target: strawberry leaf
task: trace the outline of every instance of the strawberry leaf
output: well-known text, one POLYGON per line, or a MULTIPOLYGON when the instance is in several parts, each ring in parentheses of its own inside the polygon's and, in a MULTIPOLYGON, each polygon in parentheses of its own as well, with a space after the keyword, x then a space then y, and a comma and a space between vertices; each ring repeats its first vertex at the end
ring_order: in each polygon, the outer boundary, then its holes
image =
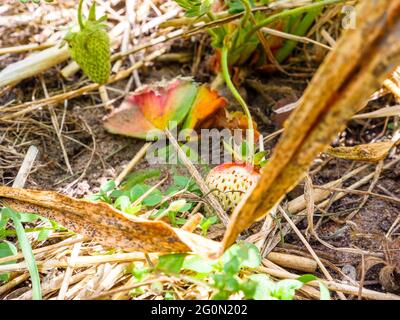
POLYGON ((121 106, 106 118, 104 125, 109 132, 142 139, 155 140, 155 136, 151 137, 150 134, 155 133, 160 130, 171 129, 183 121, 191 108, 196 96, 198 89, 196 84, 191 80, 183 78, 178 78, 167 83, 161 82, 151 86, 146 86, 125 99, 121 106))

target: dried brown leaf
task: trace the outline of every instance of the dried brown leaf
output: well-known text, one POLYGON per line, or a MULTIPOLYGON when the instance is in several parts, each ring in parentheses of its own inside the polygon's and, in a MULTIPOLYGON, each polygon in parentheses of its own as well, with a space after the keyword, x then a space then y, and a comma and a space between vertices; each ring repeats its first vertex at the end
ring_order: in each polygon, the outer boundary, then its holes
POLYGON ((390 141, 386 141, 384 142, 380 142, 368 144, 364 144, 351 147, 329 147, 326 152, 331 156, 348 160, 360 161, 371 162, 378 162, 385 159, 391 149, 394 145, 394 142, 390 141))
POLYGON ((0 201, 4 204, 19 212, 26 212, 39 214, 55 221, 68 229, 92 239, 106 246, 146 252, 193 252, 203 255, 211 255, 218 250, 218 243, 191 233, 176 229, 161 221, 151 221, 133 216, 129 219, 121 212, 102 202, 95 203, 85 200, 77 199, 51 191, 46 191, 12 188, 0 185, 0 201))

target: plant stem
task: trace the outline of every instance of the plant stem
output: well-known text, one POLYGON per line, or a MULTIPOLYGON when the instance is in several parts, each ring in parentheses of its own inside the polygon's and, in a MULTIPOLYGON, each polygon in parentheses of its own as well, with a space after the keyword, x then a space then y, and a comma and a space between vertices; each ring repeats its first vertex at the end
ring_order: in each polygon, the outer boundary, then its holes
POLYGON ((78 20, 81 31, 82 30, 84 29, 84 26, 82 14, 82 10, 83 0, 80 0, 79 3, 77 15, 78 15, 78 20))
POLYGON ((248 162, 253 163, 254 153, 254 130, 253 123, 250 111, 246 103, 237 90, 232 82, 229 72, 228 59, 228 49, 225 44, 222 49, 221 56, 221 61, 222 73, 225 81, 229 89, 232 93, 235 98, 239 103, 242 107, 247 118, 248 124, 247 141, 249 149, 248 162))

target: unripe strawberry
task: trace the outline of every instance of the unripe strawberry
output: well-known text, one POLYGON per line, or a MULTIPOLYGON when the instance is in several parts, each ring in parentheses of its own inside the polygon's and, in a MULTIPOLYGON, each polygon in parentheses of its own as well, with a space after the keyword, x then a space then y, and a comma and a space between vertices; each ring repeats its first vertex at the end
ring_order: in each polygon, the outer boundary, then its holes
POLYGON ((107 26, 101 23, 107 18, 105 16, 97 20, 95 16, 95 2, 91 7, 88 20, 84 22, 81 16, 81 10, 82 0, 79 5, 78 15, 80 27, 80 32, 71 32, 66 35, 65 39, 68 43, 71 56, 78 64, 86 75, 94 82, 101 84, 106 83, 109 77, 111 67, 110 58, 110 40, 105 28, 107 26))
POLYGON ((233 211, 245 195, 258 180, 260 176, 259 170, 250 164, 236 163, 224 163, 212 169, 207 176, 205 181, 211 191, 219 200, 222 206, 225 211, 233 211))

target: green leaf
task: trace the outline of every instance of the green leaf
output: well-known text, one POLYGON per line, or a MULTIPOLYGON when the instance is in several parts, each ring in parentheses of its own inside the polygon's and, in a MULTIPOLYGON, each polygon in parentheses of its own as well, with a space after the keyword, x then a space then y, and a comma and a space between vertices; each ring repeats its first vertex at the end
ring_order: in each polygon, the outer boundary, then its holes
POLYGON ((269 153, 266 151, 259 151, 261 152, 257 152, 254 156, 254 160, 253 160, 255 165, 261 165, 259 164, 263 161, 266 161, 262 159, 269 153))
MULTIPOLYGON (((12 255, 16 255, 18 252, 16 246, 12 243, 8 241, 4 240, 0 244, 0 258, 7 257, 12 255)), ((15 263, 15 261, 11 261, 13 262, 5 263, 3 264, 15 263)))
POLYGON ((90 7, 88 19, 90 21, 96 21, 96 4, 94 1, 91 7, 90 7))
POLYGON ((114 204, 114 207, 121 210, 121 211, 125 211, 130 207, 131 203, 130 198, 127 196, 123 195, 116 199, 116 200, 114 204))
POLYGON ((148 191, 151 187, 145 184, 137 184, 130 190, 130 194, 129 196, 131 201, 133 202, 135 201, 148 191))
POLYGON ((163 197, 163 196, 160 190, 156 189, 154 191, 143 200, 143 204, 147 206, 155 206, 159 204, 162 201, 163 197))
POLYGON ((212 1, 208 0, 175 0, 176 3, 180 6, 186 11, 185 15, 188 17, 197 17, 201 16, 205 14, 210 10, 212 1))
MULTIPOLYGON (((4 241, 0 243, 0 258, 11 256, 17 254, 17 249, 13 243, 6 241, 4 241)), ((9 279, 10 273, 2 273, 4 274, 0 274, 0 282, 7 282, 9 279)), ((8 264, 15 263, 15 261, 11 261, 11 262, 5 263, 3 264, 8 264)))
POLYGON ((178 200, 171 202, 168 208, 169 211, 178 212, 180 212, 182 208, 183 208, 187 205, 186 201, 187 200, 182 199, 178 200))
POLYGON ((218 223, 218 217, 215 215, 207 218, 204 217, 199 225, 199 227, 202 231, 202 235, 204 236, 206 235, 208 230, 211 225, 216 223, 217 221, 218 223))
POLYGON ((2 209, 8 213, 13 221, 21 249, 23 254, 31 277, 32 287, 32 296, 34 300, 41 300, 42 298, 39 273, 32 250, 30 243, 27 237, 23 226, 19 218, 19 215, 10 208, 5 208, 7 209, 2 209))
POLYGON ((135 205, 137 206, 133 206, 129 207, 123 211, 129 214, 132 214, 133 215, 137 213, 142 209, 142 205, 135 205))
POLYGON ((121 190, 117 189, 114 190, 109 194, 110 198, 115 198, 115 199, 119 197, 124 195, 129 196, 129 192, 125 192, 121 190))
POLYGON ((89 195, 85 197, 86 200, 95 202, 101 200, 102 196, 99 194, 91 194, 93 195, 89 195))
POLYGON ((175 300, 174 296, 172 292, 166 292, 164 296, 164 299, 167 300, 175 300))
POLYGON ((173 178, 174 184, 180 187, 185 188, 189 185, 190 181, 191 180, 187 177, 178 175, 174 175, 173 178))
POLYGON ((293 300, 295 293, 296 290, 299 289, 303 286, 303 282, 299 281, 300 280, 288 279, 287 279, 279 281, 276 285, 276 287, 273 293, 273 296, 281 300, 293 300))
POLYGON ((310 282, 313 281, 317 281, 319 282, 320 290, 320 300, 330 300, 330 294, 329 290, 326 285, 322 282, 315 276, 311 274, 306 274, 296 279, 299 281, 300 281, 305 284, 310 282))
POLYGON ((150 270, 149 268, 144 267, 142 268, 136 268, 132 270, 132 273, 135 278, 139 281, 142 281, 144 277, 148 274, 149 274, 150 270))
POLYGON ((38 215, 29 213, 18 213, 20 221, 24 223, 31 223, 36 221, 41 218, 38 215))
POLYGON ((257 289, 257 283, 248 279, 247 279, 240 284, 240 289, 244 294, 247 300, 248 299, 254 299, 255 294, 257 289))
POLYGON ((232 256, 229 260, 224 263, 224 272, 228 274, 233 275, 237 274, 240 270, 241 266, 241 262, 239 258, 240 257, 232 256))
POLYGON ((39 232, 38 233, 37 237, 37 241, 45 241, 50 235, 52 230, 44 229, 39 232))
POLYGON ((240 284, 238 280, 234 277, 226 277, 225 282, 225 290, 233 292, 238 292, 240 289, 240 284))
POLYGON ((128 175, 124 182, 123 182, 121 186, 123 190, 128 190, 130 189, 137 184, 138 184, 142 183, 148 179, 156 177, 160 177, 161 173, 160 169, 144 169, 146 170, 142 170, 134 172, 128 175))
POLYGON ((9 220, 9 217, 7 217, 4 215, 0 215, 0 230, 4 230, 6 227, 9 220))
POLYGON ((103 184, 100 188, 100 192, 104 194, 105 194, 115 189, 116 187, 115 181, 111 180, 103 184))
POLYGON ((311 274, 305 274, 305 275, 298 277, 297 280, 300 281, 305 284, 312 281, 317 280, 319 279, 315 276, 311 274))
POLYGON ((192 255, 190 256, 189 256, 185 259, 183 264, 182 269, 190 270, 199 273, 207 274, 213 272, 214 268, 215 261, 207 260, 197 255, 192 255))
POLYGON ((192 208, 193 204, 191 203, 187 203, 181 207, 178 211, 182 213, 185 212, 189 211, 192 208))
POLYGON ((253 244, 245 242, 241 242, 232 246, 226 251, 222 257, 222 260, 224 264, 235 257, 239 258, 240 267, 255 268, 259 266, 261 262, 261 256, 257 247, 253 244))
MULTIPOLYGON (((241 0, 226 0, 225 2, 228 6, 228 11, 230 14, 234 14, 239 13, 244 11, 244 5, 243 5, 241 0)), ((254 7, 254 3, 253 0, 248 1, 250 2, 251 7, 254 7)))
POLYGON ((177 254, 169 254, 160 256, 159 259, 156 269, 169 273, 179 273, 183 265, 185 258, 187 254, 183 253, 179 253, 177 254))
POLYGON ((14 244, 8 241, 4 240, 4 241, 0 243, 0 258, 6 257, 12 255, 16 255, 17 253, 17 249, 14 244))
POLYGON ((253 299, 258 300, 269 300, 273 299, 272 295, 271 294, 275 289, 275 284, 267 275, 263 274, 253 274, 248 277, 248 279, 254 282, 255 282, 256 286, 255 291, 253 297, 253 299))

